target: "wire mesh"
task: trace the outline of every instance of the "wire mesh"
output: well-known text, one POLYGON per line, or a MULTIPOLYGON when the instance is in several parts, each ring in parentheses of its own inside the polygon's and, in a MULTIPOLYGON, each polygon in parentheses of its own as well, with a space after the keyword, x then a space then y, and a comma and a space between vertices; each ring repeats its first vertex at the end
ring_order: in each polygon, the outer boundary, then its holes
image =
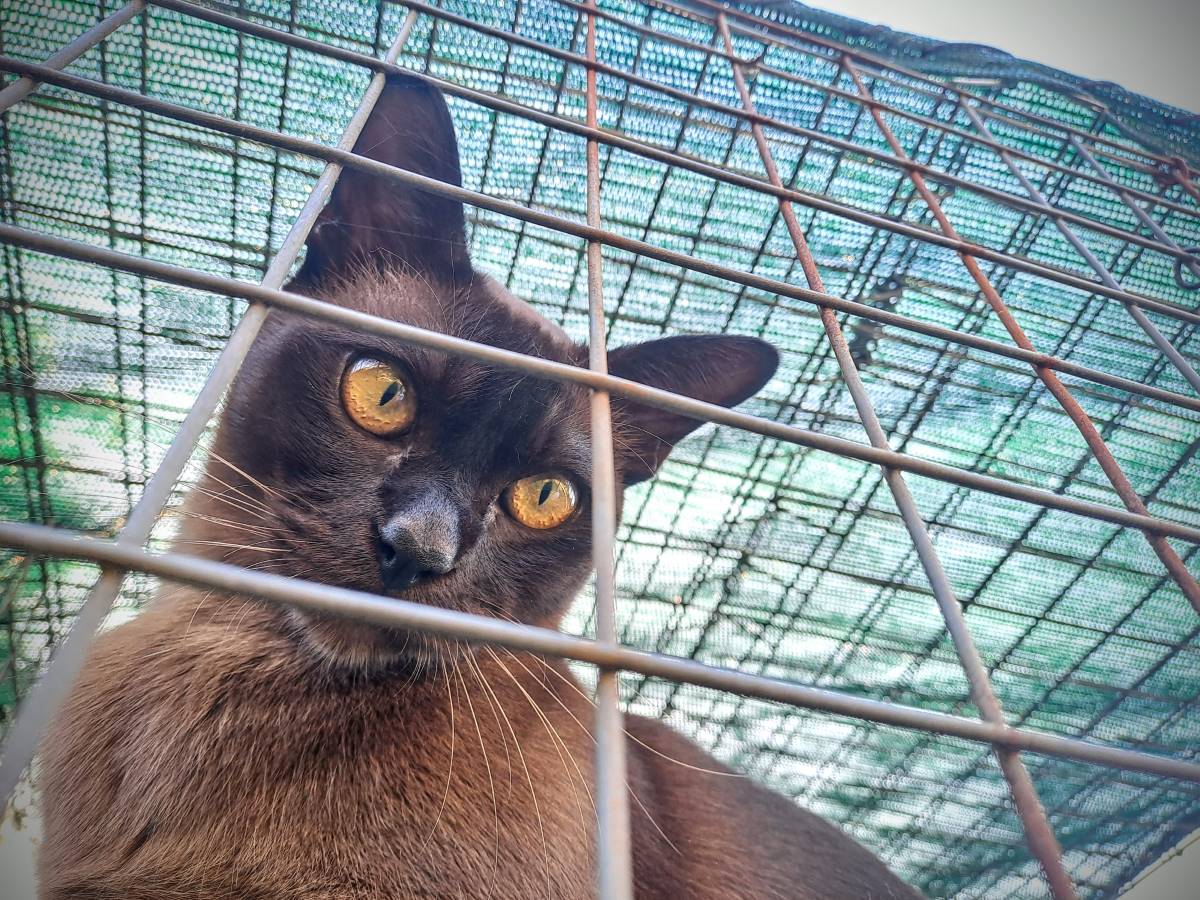
MULTIPOLYGON (((976 714, 944 627, 878 467, 740 431, 709 427, 681 447, 655 481, 630 495, 618 553, 617 590, 622 643, 931 709, 976 714)), ((1011 723, 1194 760, 1199 651, 1195 616, 1137 532, 920 477, 910 483, 1011 723)), ((0 417, 0 516, 108 534, 117 532, 241 312, 241 303, 5 245, 0 345, 6 390, 0 417)), ((1 181, 4 221, 208 272, 257 282, 320 171, 320 163, 49 85, 5 115, 1 181)), ((1045 890, 986 748, 628 675, 622 697, 630 711, 662 717, 727 760, 843 825, 933 897, 1037 896, 1045 890)), ((1026 366, 852 316, 843 328, 892 447, 914 455, 1108 505, 1120 505, 1076 430, 1026 366)), ((72 65, 68 71, 251 124, 334 144, 369 75, 348 64, 155 7, 72 65)), ((730 331, 765 336, 784 351, 779 376, 748 409, 767 418, 866 443, 812 306, 607 246, 604 250, 609 345, 676 332, 730 331)), ((704 9, 629 2, 604 3, 597 50, 602 63, 710 103, 701 106, 604 71, 597 75, 601 127, 761 179, 759 155, 745 126, 712 105, 740 106, 728 61, 697 48, 722 46, 704 9)), ((932 221, 904 171, 795 132, 798 127, 888 153, 851 80, 822 47, 734 30, 734 52, 770 67, 746 73, 759 111, 793 130, 766 127, 785 184, 919 226, 932 221), (836 96, 773 71, 841 88, 836 96)), ((603 227, 637 239, 801 286, 804 282, 774 197, 602 144, 603 227)), ((583 56, 586 31, 573 3, 447 1, 441 8, 470 22, 421 15, 399 63, 583 122, 585 71, 503 33, 583 56)), ((1081 894, 1107 897, 1200 821, 1197 786, 1031 756, 1027 759, 1081 894)), ((951 249, 822 211, 801 209, 801 223, 830 293, 970 333, 1008 340, 951 249)), ((983 266, 1039 350, 1185 396, 1191 389, 1113 300, 996 263, 983 266)), ((584 219, 584 138, 452 98, 467 188, 580 220, 584 219)), ((1070 384, 1153 515, 1196 527, 1200 414, 1099 384, 1070 384)), ((470 227, 475 261, 577 337, 586 335, 588 310, 583 240, 477 209, 470 227)), ((97 571, 90 564, 5 554, 3 710, 9 714, 64 633, 97 571)), ((1027 197, 1001 158, 962 134, 973 127, 957 100, 906 74, 866 66, 866 80, 877 99, 958 130, 894 116, 887 121, 912 159, 975 184, 1027 197)), ((982 88, 986 97, 1102 136, 1103 163, 1118 183, 1170 202, 1146 210, 1180 247, 1200 244, 1200 217, 1185 185, 1164 178, 1100 109, 1038 84, 1020 80, 982 88)), ((1142 223, 1075 151, 1065 134, 995 118, 988 126, 1050 203, 1109 228, 1136 232, 1142 223)), ((1046 217, 931 178, 963 238, 1087 277, 1093 274, 1046 217)), ((370 3, 267 0, 220 9, 332 44, 379 55, 407 9, 370 3)), ((41 61, 116 6, 36 1, 4 10, 3 53, 41 61)), ((1080 233, 1123 288, 1195 311, 1197 295, 1176 283, 1171 254, 1080 226, 1080 233)), ((1147 313, 1185 358, 1200 354, 1193 321, 1147 313)), ((116 613, 127 616, 153 589, 153 580, 131 575, 116 613)), ((589 634, 591 597, 583 597, 570 628, 589 634)), ((1193 544, 1178 544, 1190 572, 1200 572, 1193 544)), ((812 30, 818 39, 845 37, 832 24, 812 30)))

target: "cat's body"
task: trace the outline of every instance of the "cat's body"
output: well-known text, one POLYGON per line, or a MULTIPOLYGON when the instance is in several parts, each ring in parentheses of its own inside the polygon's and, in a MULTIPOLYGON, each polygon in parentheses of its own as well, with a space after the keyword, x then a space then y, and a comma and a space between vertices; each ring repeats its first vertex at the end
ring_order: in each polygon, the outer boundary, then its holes
MULTIPOLYGON (((219 898, 365 900, 404 897, 584 898, 594 895, 593 704, 562 662, 458 643, 169 584, 147 612, 99 640, 79 685, 42 748, 45 837, 40 862, 43 898, 219 898)), ((583 390, 277 313, 268 321, 227 401, 202 483, 188 498, 179 549, 267 571, 554 628, 590 569, 588 394, 583 390)), ((659 722, 627 719, 635 878, 638 898, 912 898, 916 895, 841 831, 726 769, 659 722)), ((322 218, 293 288, 350 307, 512 350, 580 366, 587 352, 468 266, 460 206, 347 173, 322 218)), ((621 348, 609 356, 615 373, 726 405, 755 393, 775 369, 776 354, 759 340, 699 336, 621 348)), ((416 81, 392 81, 360 142, 361 151, 450 182, 459 178, 451 125, 440 97, 416 81)), ((615 399, 616 473, 625 485, 645 479, 696 422, 615 399)))
MULTIPOLYGON (((258 604, 215 600, 191 588, 104 639, 76 702, 45 754, 57 798, 45 808, 48 840, 43 849, 44 896, 141 900, 187 897, 323 900, 414 897, 585 898, 594 896, 591 703, 562 664, 523 654, 484 654, 449 679, 345 681, 323 674, 303 648, 279 629, 278 613, 258 604), (122 711, 108 717, 86 707, 102 702, 122 711)), ((657 722, 630 717, 628 745, 635 871, 639 898, 910 898, 875 859, 828 824, 728 771, 657 722)))

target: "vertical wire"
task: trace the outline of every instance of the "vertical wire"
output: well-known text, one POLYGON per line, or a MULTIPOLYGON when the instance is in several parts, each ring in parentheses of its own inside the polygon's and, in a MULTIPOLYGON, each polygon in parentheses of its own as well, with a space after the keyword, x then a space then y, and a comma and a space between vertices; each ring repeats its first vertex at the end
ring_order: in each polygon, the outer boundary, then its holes
MULTIPOLYGON (((598 832, 598 894, 601 900, 632 900, 632 849, 626 779, 626 749, 622 714, 619 705, 619 670, 601 668, 598 676, 595 731, 598 832)), ((594 390, 591 395, 593 557, 596 571, 596 638, 601 644, 616 645, 614 548, 616 524, 616 493, 610 396, 607 392, 594 390)), ((601 243, 590 239, 586 247, 589 312, 589 369, 607 374, 601 243)), ((601 228, 601 186, 598 142, 590 137, 586 144, 587 193, 586 216, 589 227, 601 228)), ((596 69, 590 66, 586 71, 587 126, 598 128, 598 94, 596 69)), ((596 31, 595 0, 588 0, 586 51, 588 61, 596 61, 596 31)))
MULTIPOLYGON (((1125 507, 1132 512, 1148 514, 1148 510, 1086 412, 1053 371, 1043 366, 1034 365, 1035 372, 1075 425, 1125 507)), ((1016 345, 1024 350, 1035 351, 1034 347, 1006 304, 971 254, 961 250, 958 256, 1016 345)), ((1148 542, 1192 606, 1200 613, 1200 585, 1166 539, 1148 532, 1143 532, 1148 542)), ((869 106, 875 123, 895 154, 903 159, 909 158, 874 102, 874 98, 850 58, 843 55, 842 63, 857 89, 869 106)), ((908 176, 930 209, 944 234, 958 240, 958 233, 944 212, 937 197, 928 187, 920 172, 910 168, 908 176)))
MULTIPOLYGON (((969 631, 961 605, 954 592, 914 500, 901 473, 885 466, 882 470, 937 601, 971 689, 972 697, 984 721, 1005 724, 1004 714, 981 657, 969 631)), ((1061 850, 1026 768, 1016 752, 996 747, 997 760, 1007 781, 1031 849, 1044 870, 1056 900, 1073 900, 1077 893, 1063 865, 1061 850)), ((834 311, 822 305, 819 316, 871 445, 882 449, 891 449, 859 374, 834 311)), ((814 258, 789 200, 779 199, 780 211, 810 288, 824 294, 824 286, 814 258)), ((751 118, 751 130, 769 181, 777 187, 783 184, 761 124, 751 118)), ((755 105, 740 65, 729 59, 737 91, 748 114, 756 115, 755 105)), ((725 15, 718 12, 715 21, 729 56, 736 54, 725 15)))
MULTIPOLYGON (((113 337, 113 363, 116 371, 115 384, 117 404, 117 415, 122 454, 122 477, 126 505, 131 508, 137 499, 134 483, 137 468, 134 458, 132 433, 134 429, 130 422, 129 410, 138 400, 131 399, 126 387, 126 373, 130 365, 126 358, 126 343, 120 326, 122 282, 117 270, 110 270, 111 304, 114 318, 113 337)), ((113 110, 111 104, 101 101, 99 105, 101 117, 104 179, 104 200, 107 223, 107 245, 115 250, 118 245, 117 234, 113 134, 113 110)), ((101 41, 98 46, 100 80, 106 82, 110 79, 108 46, 101 41)), ((143 403, 141 409, 143 422, 150 412, 143 403)), ((144 484, 146 470, 143 466, 138 479, 144 484)), ((98 0, 98 12, 103 10, 103 0, 98 0)))
MULTIPOLYGON (((1109 270, 1080 238, 1050 202, 1023 172, 1009 153, 999 145, 982 116, 969 104, 964 104, 963 108, 978 133, 996 144, 994 150, 1030 197, 1041 205, 1060 233, 1093 270, 1104 284, 1119 291, 1123 288, 1109 270)), ((1200 375, 1159 330, 1136 303, 1125 301, 1124 306, 1130 315, 1193 388, 1200 392, 1200 375)), ((1143 214, 1143 223, 1150 221, 1150 229, 1157 239, 1177 250, 1181 250, 1153 220, 1143 214)), ((1125 193, 1116 191, 1135 213, 1142 212, 1125 193)), ((1070 140, 1078 152, 1088 152, 1072 135, 1070 140)), ((1197 264, 1193 262, 1192 267, 1197 269, 1197 264)))
MULTIPOLYGON (((535 205, 546 167, 546 161, 552 156, 551 145, 555 136, 554 128, 547 128, 537 153, 537 161, 529 183, 529 189, 523 202, 531 208, 535 205)), ((505 287, 510 290, 515 287, 518 265, 527 237, 529 222, 521 220, 517 228, 517 234, 512 253, 512 264, 505 280, 505 287)), ((570 64, 564 59, 561 72, 553 89, 553 96, 548 100, 552 109, 562 108, 567 80, 571 70, 570 64)), ((574 47, 578 33, 580 20, 577 16, 567 46, 574 47)), ((442 20, 434 19, 435 29, 442 20)), ((512 45, 506 42, 506 54, 512 45)), ((490 161, 492 157, 490 153, 484 158, 490 161)), ((494 120, 500 119, 498 109, 494 120)), ((578 268, 572 275, 578 276, 578 268)), ((564 317, 567 312, 564 305, 564 317)))
MULTIPOLYGON (((89 647, 122 587, 125 573, 120 569, 105 566, 79 611, 71 631, 51 659, 46 671, 27 694, 4 744, 0 765, 0 810, 6 806, 25 769, 35 754, 42 735, 83 669, 89 647)), ((117 538, 119 544, 142 546, 150 538, 154 525, 169 499, 175 484, 194 453, 227 387, 233 380, 270 311, 264 303, 251 303, 213 366, 206 381, 117 538)), ((341 173, 342 166, 331 163, 325 168, 263 278, 262 286, 280 289, 341 173)), ((351 151, 384 87, 385 74, 379 71, 372 78, 337 147, 351 151)), ((394 64, 407 40, 418 14, 410 12, 384 60, 394 64)))

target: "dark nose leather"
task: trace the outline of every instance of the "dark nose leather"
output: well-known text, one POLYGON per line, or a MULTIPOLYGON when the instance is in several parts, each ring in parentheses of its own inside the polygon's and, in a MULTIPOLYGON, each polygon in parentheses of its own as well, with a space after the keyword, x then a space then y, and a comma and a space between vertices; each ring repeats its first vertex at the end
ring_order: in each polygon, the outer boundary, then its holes
POLYGON ((437 576, 449 573, 454 567, 459 547, 459 533, 457 515, 449 499, 436 493, 429 493, 409 503, 379 528, 379 554, 381 579, 386 591, 400 591, 437 576))

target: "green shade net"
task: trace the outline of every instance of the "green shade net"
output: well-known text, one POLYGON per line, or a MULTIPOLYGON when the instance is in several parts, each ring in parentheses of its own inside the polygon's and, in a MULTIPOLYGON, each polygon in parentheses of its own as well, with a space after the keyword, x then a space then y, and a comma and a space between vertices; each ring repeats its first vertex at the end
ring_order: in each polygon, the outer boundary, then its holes
MULTIPOLYGON (((682 445, 655 481, 630 492, 619 546, 620 638, 631 645, 943 712, 978 715, 916 555, 877 468, 742 432, 707 426, 682 445)), ((1200 739, 1198 619, 1138 532, 913 476, 909 483, 1012 723, 1190 759, 1200 739)), ((5 246, 0 253, 0 517, 113 535, 121 526, 243 308, 238 302, 5 246)), ((316 162, 49 86, 5 115, 0 173, 3 221, 221 275, 257 282, 321 169, 316 162)), ((841 825, 933 897, 1043 897, 1046 892, 988 747, 627 675, 621 682, 629 711, 662 718, 734 765, 841 825)), ((1118 507, 1120 503, 1074 427, 1027 367, 899 329, 848 318, 845 330, 892 447, 916 456, 1118 507)), ((364 70, 155 8, 71 65, 70 71, 208 112, 334 144, 368 83, 364 70)), ((812 306, 606 248, 604 275, 611 345, 669 334, 727 331, 764 336, 783 351, 780 372, 747 412, 865 443, 865 437, 812 306)), ((802 286, 804 281, 773 198, 602 146, 604 225, 618 233, 802 286)), ((1031 755, 1025 757, 1084 897, 1109 896, 1200 823, 1198 786, 1031 755)), ((798 213, 829 292, 1000 341, 1009 340, 954 252, 799 206, 798 213)), ((1142 141, 1172 153, 1195 147, 1195 126, 1150 101, 1124 94, 1135 115, 1118 128, 1036 66, 908 38, 779 3, 765 14, 947 76, 972 75, 971 90, 1119 141, 1138 122, 1142 141)), ((1173 391, 1191 390, 1116 302, 982 262, 1038 350, 1173 391)), ((1155 516, 1200 526, 1200 415, 1071 378, 1069 384, 1155 516)), ((580 220, 584 212, 584 141, 453 99, 467 187, 580 220)), ((400 63, 569 118, 584 119, 584 71, 540 52, 421 15, 400 63)), ((0 553, 0 710, 6 722, 68 628, 98 570, 92 565, 0 553)), ((580 240, 482 210, 468 211, 475 262, 580 339, 586 335, 586 265, 580 240)), ((733 118, 601 75, 601 126, 732 169, 762 176, 756 146, 733 118)), ((880 215, 928 226, 931 216, 900 169, 777 129, 767 129, 783 181, 880 215)), ((378 54, 398 32, 405 10, 352 0, 248 0, 231 12, 330 43, 378 54)), ((619 69, 735 106, 740 103, 726 62, 604 20, 599 27, 599 57, 619 69)), ((933 181, 962 237, 1094 277, 1048 221, 933 181)), ((767 73, 749 74, 761 113, 886 153, 886 144, 861 105, 767 73)), ((116 6, 52 0, 3 3, 3 52, 40 61, 116 6)), ((1022 187, 990 150, 892 115, 895 134, 915 160, 1020 196, 1022 187)), ((580 54, 586 32, 570 7, 548 0, 521 3, 445 0, 449 11, 580 54)), ((1194 308, 1200 296, 1177 285, 1165 255, 1081 228, 1080 234, 1126 288, 1194 308)), ((1025 173, 1058 206, 1128 230, 1139 224, 1116 195, 1081 178, 1018 161, 1025 173)), ((739 54, 850 92, 854 86, 820 47, 787 49, 735 34, 739 54)), ((883 102, 968 130, 971 122, 922 81, 866 78, 883 102)), ((601 7, 661 32, 719 46, 709 24, 629 0, 606 0, 601 7)), ((992 122, 998 140, 1042 159, 1083 167, 1062 139, 992 122)), ((1121 183, 1189 204, 1191 198, 1136 166, 1103 158, 1121 183)), ((1158 207, 1153 213, 1181 246, 1200 245, 1200 220, 1158 207)), ((1195 327, 1152 313, 1156 326, 1192 361, 1200 356, 1195 327)), ((127 618, 156 589, 153 579, 131 575, 112 618, 127 618)), ((591 596, 580 597, 568 627, 589 632, 591 596)), ((163 547, 179 522, 168 512, 155 535, 163 547)), ((1190 570, 1200 574, 1193 546, 1177 544, 1190 570)))

